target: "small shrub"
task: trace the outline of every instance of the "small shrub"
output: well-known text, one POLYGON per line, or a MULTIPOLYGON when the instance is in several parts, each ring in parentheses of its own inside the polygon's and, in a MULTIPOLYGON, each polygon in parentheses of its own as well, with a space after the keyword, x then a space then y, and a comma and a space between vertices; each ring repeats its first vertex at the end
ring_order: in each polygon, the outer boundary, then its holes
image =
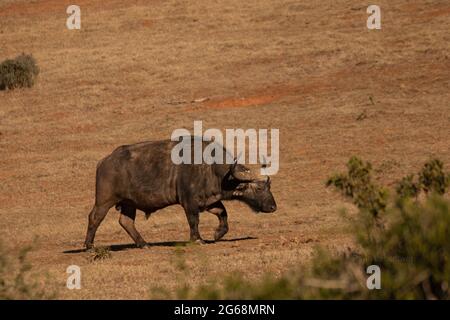
POLYGON ((356 157, 352 157, 347 164, 348 173, 344 173, 336 174, 328 179, 326 183, 327 187, 332 185, 342 192, 343 195, 352 199, 352 200, 359 209, 367 210, 375 217, 379 215, 379 213, 385 210, 387 203, 387 198, 388 194, 386 189, 380 187, 373 183, 371 175, 372 167, 369 162, 364 163, 363 161, 356 157))
POLYGON ((31 87, 35 84, 35 80, 39 73, 39 69, 33 56, 25 54, 21 54, 14 59, 8 59, 4 61, 0 64, 0 90, 20 88, 23 87, 31 87))
POLYGON ((91 251, 90 249, 90 253, 88 257, 89 262, 93 262, 106 260, 111 258, 112 256, 110 250, 110 248, 108 247, 102 246, 104 247, 94 247, 91 251))
POLYGON ((419 175, 419 179, 421 186, 426 193, 430 192, 434 192, 442 195, 446 192, 449 186, 450 182, 450 175, 445 173, 443 169, 444 166, 441 160, 433 159, 425 163, 419 175))
POLYGON ((445 173, 443 163, 437 159, 433 159, 427 162, 426 162, 417 176, 411 175, 406 176, 397 183, 396 192, 399 199, 398 204, 400 204, 404 199, 411 198, 417 198, 422 190, 425 194, 434 193, 441 195, 447 192, 450 182, 450 173, 445 173))
POLYGON ((400 199, 409 198, 417 198, 421 190, 420 183, 414 180, 414 175, 411 174, 401 179, 398 183, 396 188, 396 192, 400 199))

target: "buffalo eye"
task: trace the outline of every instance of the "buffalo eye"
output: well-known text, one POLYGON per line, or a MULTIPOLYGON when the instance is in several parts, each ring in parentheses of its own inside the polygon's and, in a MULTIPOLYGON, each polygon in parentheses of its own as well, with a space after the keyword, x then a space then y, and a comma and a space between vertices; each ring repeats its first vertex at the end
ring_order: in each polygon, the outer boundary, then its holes
POLYGON ((247 185, 242 183, 240 184, 236 187, 236 190, 242 190, 246 189, 247 185))

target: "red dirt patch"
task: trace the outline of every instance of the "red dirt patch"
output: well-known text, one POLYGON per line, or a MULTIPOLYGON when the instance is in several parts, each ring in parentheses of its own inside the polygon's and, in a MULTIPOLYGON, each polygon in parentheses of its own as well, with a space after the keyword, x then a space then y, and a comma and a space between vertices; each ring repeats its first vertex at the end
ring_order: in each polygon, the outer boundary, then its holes
POLYGON ((97 0, 94 1, 90 0, 78 0, 74 3, 68 0, 43 0, 38 2, 19 2, 11 3, 1 6, 0 7, 0 16, 30 16, 49 15, 57 13, 61 14, 63 18, 66 13, 66 8, 70 5, 74 4, 80 6, 81 12, 85 8, 93 9, 97 10, 101 9, 108 10, 115 8, 128 7, 136 4, 140 1, 120 1, 118 0, 105 2, 97 0))
MULTIPOLYGON (((388 75, 395 75, 401 73, 407 73, 410 68, 410 64, 400 64, 395 66, 389 65, 383 65, 375 67, 367 66, 361 66, 358 68, 347 68, 331 73, 317 77, 312 77, 305 82, 300 84, 281 87, 268 88, 264 90, 260 90, 250 94, 246 97, 229 97, 216 100, 208 100, 197 106, 188 106, 188 111, 198 110, 199 108, 214 109, 224 109, 259 106, 266 105, 273 102, 278 101, 284 97, 291 95, 300 95, 304 96, 332 90, 340 90, 353 85, 355 81, 355 77, 359 77, 360 82, 368 81, 367 78, 369 68, 371 76, 385 77, 388 75)), ((426 67, 429 72, 435 71, 439 74, 448 69, 448 61, 434 63, 425 63, 422 68, 426 67)))
POLYGON ((71 3, 54 0, 45 0, 35 3, 23 2, 11 3, 0 7, 0 16, 32 16, 44 13, 52 13, 60 11, 65 14, 65 9, 71 3))
MULTIPOLYGON (((337 73, 329 75, 325 79, 319 78, 312 78, 308 81, 302 84, 280 87, 269 88, 256 92, 245 97, 233 97, 223 98, 219 100, 209 100, 202 103, 201 107, 204 107, 208 109, 223 109, 247 107, 266 105, 275 101, 277 101, 286 96, 299 93, 304 94, 325 90, 336 84, 343 84, 343 79, 347 79, 346 76, 351 73, 347 70, 342 70, 337 73), (341 79, 338 81, 335 79, 341 79)), ((198 109, 196 108, 190 108, 187 110, 198 109)))
POLYGON ((245 97, 228 97, 216 99, 209 100, 205 101, 198 105, 194 106, 189 106, 187 111, 191 111, 198 110, 198 107, 202 108, 211 109, 224 109, 237 108, 259 106, 266 105, 273 102, 277 101, 286 96, 298 90, 298 85, 297 87, 291 86, 277 86, 273 87, 267 88, 248 93, 245 97))
POLYGON ((151 27, 153 26, 153 22, 150 20, 143 20, 142 22, 142 26, 147 27, 151 27))
POLYGON ((432 18, 440 16, 450 15, 450 7, 445 8, 447 9, 442 9, 429 12, 424 12, 426 13, 422 14, 422 18, 432 18))

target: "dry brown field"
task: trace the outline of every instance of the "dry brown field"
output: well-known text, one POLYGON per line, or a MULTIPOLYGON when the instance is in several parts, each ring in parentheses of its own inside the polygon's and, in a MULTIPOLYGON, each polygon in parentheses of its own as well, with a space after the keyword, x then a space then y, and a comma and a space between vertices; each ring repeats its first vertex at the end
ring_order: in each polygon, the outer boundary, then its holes
MULTIPOLYGON (((377 0, 382 12, 382 30, 367 30, 366 2, 350 0, 326 1, 262 0, 230 1, 58 0, 0 0, 0 59, 12 58, 23 52, 33 54, 42 70, 34 88, 0 92, 0 228, 2 241, 13 248, 35 243, 30 259, 36 272, 49 274, 60 299, 146 299, 152 286, 165 286, 171 291, 181 284, 176 265, 177 250, 183 251, 189 270, 188 282, 195 286, 232 272, 241 274, 248 279, 259 279, 266 273, 278 275, 296 266, 308 263, 315 247, 320 246, 339 253, 354 245, 348 226, 354 210, 334 192, 325 188, 324 182, 331 173, 343 169, 350 156, 357 155, 374 163, 379 183, 391 185, 403 175, 416 171, 432 155, 450 164, 450 4, 448 0, 408 1, 377 0), (111 258, 101 262, 89 263, 88 253, 82 251, 88 215, 93 203, 96 163, 119 145, 149 140, 168 139, 175 128, 192 129, 194 120, 202 120, 204 128, 278 128, 280 132, 280 170, 272 179, 272 190, 278 205, 277 213, 256 215, 243 204, 227 202, 230 230, 222 241, 205 245, 188 245, 189 229, 182 207, 172 206, 155 213, 147 221, 141 213, 137 219, 137 227, 150 246, 146 249, 134 248, 131 240, 118 223, 118 212, 112 208, 97 233, 96 245, 111 246, 111 258), (74 263, 82 269, 82 290, 66 290, 66 268, 74 263), (73 2, 81 7, 81 30, 68 30, 66 8, 73 2), (339 212, 344 206, 351 212, 344 218, 339 212), (190 101, 207 98, 203 103, 190 101)), ((203 212, 200 229, 204 238, 211 239, 217 223, 216 216, 203 212)))

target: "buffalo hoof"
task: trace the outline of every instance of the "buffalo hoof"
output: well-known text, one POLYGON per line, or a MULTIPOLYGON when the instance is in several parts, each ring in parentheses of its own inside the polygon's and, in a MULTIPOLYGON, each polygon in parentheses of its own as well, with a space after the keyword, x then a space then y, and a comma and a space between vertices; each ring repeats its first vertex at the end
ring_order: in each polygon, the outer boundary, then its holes
POLYGON ((137 243, 136 246, 138 248, 143 249, 148 247, 147 243, 145 242, 141 243, 137 243))
POLYGON ((196 244, 200 244, 202 245, 207 243, 202 239, 195 239, 197 240, 192 240, 190 241, 196 244))
POLYGON ((217 241, 223 238, 224 235, 228 232, 228 228, 222 228, 217 230, 216 229, 214 236, 214 241, 217 241))

